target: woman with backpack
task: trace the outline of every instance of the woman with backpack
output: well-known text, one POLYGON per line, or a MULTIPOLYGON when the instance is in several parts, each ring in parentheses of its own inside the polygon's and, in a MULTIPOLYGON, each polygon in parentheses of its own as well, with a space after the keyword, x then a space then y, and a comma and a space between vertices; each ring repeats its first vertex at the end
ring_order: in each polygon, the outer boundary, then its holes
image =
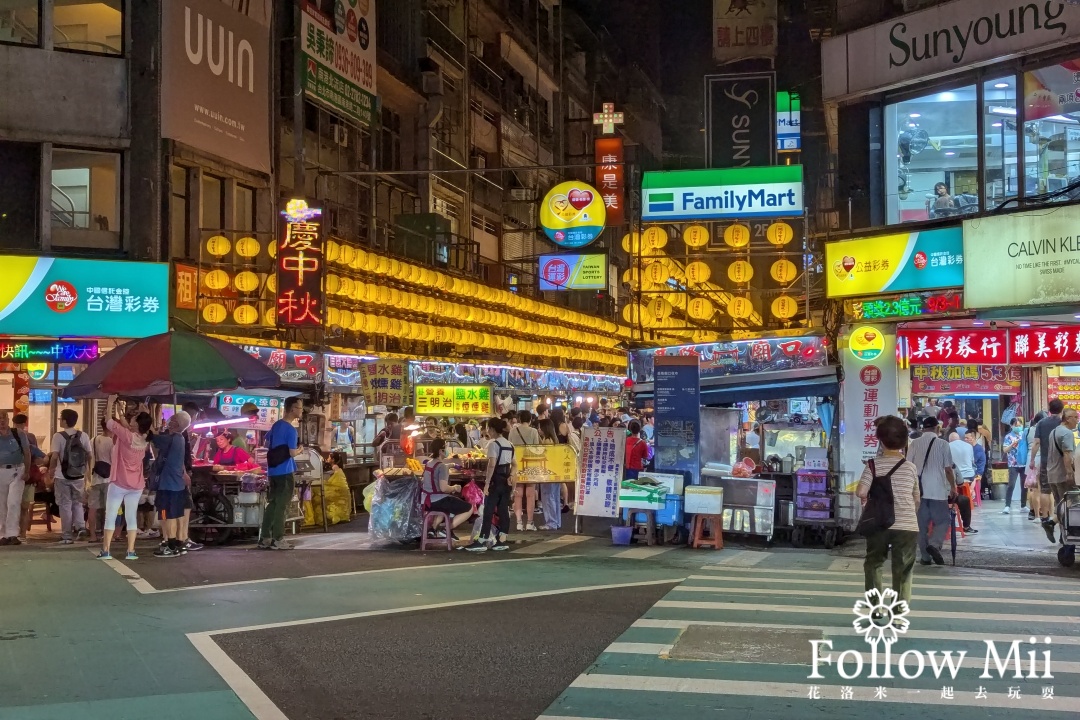
POLYGON ((908 428, 901 418, 887 415, 876 422, 876 436, 883 450, 882 454, 868 462, 861 476, 856 493, 863 502, 864 508, 858 531, 866 537, 867 545, 864 563, 865 589, 883 591, 882 567, 891 547, 892 585, 901 600, 910 603, 913 570, 916 559, 919 528, 916 512, 920 502, 919 480, 916 466, 903 456, 908 444, 908 428))

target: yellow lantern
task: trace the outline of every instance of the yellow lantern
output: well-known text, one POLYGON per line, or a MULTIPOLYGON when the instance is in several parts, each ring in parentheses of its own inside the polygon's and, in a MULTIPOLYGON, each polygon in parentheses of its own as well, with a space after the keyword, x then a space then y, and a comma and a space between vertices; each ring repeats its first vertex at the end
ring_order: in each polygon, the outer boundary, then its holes
POLYGON ((637 255, 641 249, 641 241, 640 234, 636 232, 626 234, 622 239, 622 249, 627 253, 631 255, 637 255))
POLYGON ((236 251, 239 256, 246 258, 253 258, 257 256, 261 249, 261 245, 258 240, 252 237, 244 237, 236 242, 236 251))
POLYGON ((341 327, 347 330, 352 329, 354 324, 353 313, 350 311, 342 309, 340 312, 340 318, 339 322, 341 327))
POLYGON ((348 277, 340 277, 340 294, 346 296, 351 296, 354 284, 354 281, 348 277))
POLYGON ((376 292, 376 302, 381 305, 388 305, 390 302, 391 293, 390 288, 383 286, 378 286, 376 292))
POLYGON ((340 326, 340 310, 336 307, 329 307, 326 313, 326 322, 330 327, 340 326))
POLYGON ((390 259, 382 256, 378 256, 374 270, 375 274, 383 275, 387 275, 390 267, 390 259))
POLYGON ((704 226, 700 225, 689 225, 683 232, 682 238, 685 245, 689 248, 697 249, 707 245, 710 237, 708 229, 704 226))
POLYGON ((402 293, 398 290, 392 287, 389 291, 389 304, 393 306, 399 306, 401 302, 401 297, 402 293))
POLYGON ((276 275, 273 273, 271 273, 266 276, 266 289, 271 293, 276 294, 277 290, 276 283, 276 275))
POLYGON ((659 261, 654 261, 645 266, 644 271, 644 278, 654 285, 661 285, 667 283, 671 276, 669 268, 663 263, 659 261))
POLYGON ((664 248, 668 242, 668 234, 662 227, 654 226, 645 230, 642 237, 644 244, 648 247, 657 250, 664 248))
POLYGON ((363 323, 365 330, 365 332, 370 333, 376 332, 378 322, 378 318, 373 314, 368 313, 363 316, 364 320, 363 323))
POLYGON ((328 294, 335 295, 339 293, 341 289, 341 277, 335 274, 329 274, 326 278, 326 291, 328 294))
POLYGON ((401 271, 401 262, 395 259, 390 259, 388 266, 387 274, 391 277, 395 278, 399 278, 401 271))
POLYGON ((771 312, 777 318, 783 320, 787 320, 795 316, 798 311, 798 305, 797 301, 789 296, 784 295, 774 299, 771 305, 771 312))
POLYGON ((350 295, 351 299, 358 302, 362 300, 365 294, 366 284, 360 281, 354 281, 350 295))
POLYGON ((379 261, 379 256, 369 252, 366 256, 362 269, 367 272, 372 273, 376 272, 379 261))
POLYGON ((226 318, 228 313, 224 305, 219 303, 210 303, 205 306, 202 311, 202 315, 205 320, 210 323, 217 324, 223 322, 226 318))
POLYGON ((795 280, 797 273, 797 269, 794 263, 786 259, 780 259, 773 263, 770 274, 775 281, 781 284, 788 284, 795 280))
POLYGON ((254 306, 245 304, 236 306, 233 312, 233 317, 235 322, 240 325, 250 325, 256 323, 259 317, 259 312, 254 306))
POLYGON ((267 309, 264 315, 264 324, 268 326, 272 326, 276 325, 276 308, 272 306, 268 309, 267 309))
POLYGON ((751 232, 748 226, 740 224, 734 224, 724 229, 724 241, 728 246, 736 249, 745 247, 750 243, 751 232))
POLYGON ((729 265, 727 273, 729 280, 735 283, 746 283, 750 281, 754 274, 752 265, 747 260, 737 260, 729 265))
MULTIPOLYGON (((270 258, 272 259, 276 258, 277 250, 277 242, 270 242, 267 247, 267 251, 270 258)), ((267 323, 270 324, 275 324, 273 323, 267 323)), ((276 313, 275 318, 276 320, 276 313)))
POLYGON ((667 319, 672 314, 672 306, 670 302, 663 297, 656 297, 649 301, 648 308, 648 314, 654 321, 661 321, 667 319))
POLYGON ((368 261, 368 252, 358 248, 355 251, 355 256, 352 265, 353 268, 357 270, 364 270, 368 261))
POLYGON ((688 300, 687 296, 681 293, 677 293, 669 296, 669 301, 674 307, 685 311, 688 300))
POLYGON ((703 298, 695 298, 690 300, 687 306, 687 314, 693 319, 703 321, 711 319, 715 311, 714 305, 709 299, 703 298))
POLYGON ((375 304, 378 292, 378 286, 370 283, 365 283, 364 288, 364 293, 361 299, 363 302, 375 304))
POLYGON ((229 253, 231 247, 231 243, 225 236, 217 235, 208 239, 206 245, 206 249, 209 254, 216 257, 221 257, 229 253))
POLYGON ((687 284, 692 287, 696 287, 703 283, 708 282, 711 276, 711 268, 706 263, 699 261, 695 261, 686 265, 685 274, 687 284))
POLYGON ((228 286, 230 281, 229 275, 225 270, 219 269, 214 269, 205 276, 205 283, 208 288, 215 291, 222 290, 228 286))
POLYGON ((242 271, 236 275, 233 281, 235 288, 242 293, 251 293, 258 289, 260 283, 259 278, 254 272, 248 271, 242 271))
POLYGON ((355 248, 349 245, 341 245, 341 252, 339 258, 340 263, 344 265, 350 265, 353 261, 355 257, 355 248))
POLYGON ((352 330, 356 332, 366 332, 367 328, 366 323, 366 314, 355 312, 352 315, 352 330))
POLYGON ((794 230, 790 225, 784 222, 777 222, 772 224, 767 228, 766 235, 767 240, 772 244, 776 246, 782 246, 791 242, 794 237, 794 230))
POLYGON ((746 319, 753 313, 753 306, 750 300, 744 297, 734 297, 727 303, 727 313, 734 319, 746 319))
POLYGON ((326 243, 325 253, 326 261, 329 263, 337 262, 340 256, 341 246, 336 242, 331 240, 326 243))

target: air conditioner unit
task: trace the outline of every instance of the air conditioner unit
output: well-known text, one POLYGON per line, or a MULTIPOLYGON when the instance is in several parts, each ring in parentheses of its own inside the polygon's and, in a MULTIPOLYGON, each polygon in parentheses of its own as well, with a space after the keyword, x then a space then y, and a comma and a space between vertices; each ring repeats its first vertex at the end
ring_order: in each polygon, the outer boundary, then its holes
POLYGON ((338 145, 344 148, 348 148, 348 133, 347 129, 344 125, 334 124, 333 127, 334 142, 338 145))
POLYGON ((484 52, 484 43, 482 39, 478 37, 471 37, 469 40, 469 49, 470 53, 479 58, 483 58, 484 52))
POLYGON ((444 87, 443 78, 441 72, 423 72, 422 77, 421 89, 424 95, 429 97, 436 96, 440 96, 444 94, 444 87))
POLYGON ((523 202, 530 202, 535 200, 535 191, 530 188, 512 188, 510 192, 512 201, 523 202))
POLYGON ((473 168, 480 169, 487 169, 487 158, 485 153, 478 152, 473 154, 472 158, 472 162, 473 168))

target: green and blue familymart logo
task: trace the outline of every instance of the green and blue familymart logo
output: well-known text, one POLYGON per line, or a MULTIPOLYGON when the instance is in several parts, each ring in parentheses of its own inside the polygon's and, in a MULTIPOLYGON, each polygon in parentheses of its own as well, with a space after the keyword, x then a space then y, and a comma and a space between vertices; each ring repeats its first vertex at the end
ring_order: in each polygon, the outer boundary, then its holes
POLYGON ((803 216, 802 167, 797 165, 768 167, 645 173, 643 181, 644 206, 643 221, 670 221, 803 216))

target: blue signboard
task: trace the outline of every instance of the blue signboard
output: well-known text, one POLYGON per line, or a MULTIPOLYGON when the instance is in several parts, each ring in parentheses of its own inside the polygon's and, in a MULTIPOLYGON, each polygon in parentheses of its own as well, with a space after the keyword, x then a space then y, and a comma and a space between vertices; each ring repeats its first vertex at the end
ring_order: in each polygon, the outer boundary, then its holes
POLYGON ((700 394, 698 361, 696 357, 673 356, 655 358, 654 412, 655 468, 657 472, 678 473, 683 474, 689 484, 698 484, 700 471, 699 447, 700 435, 700 394))

